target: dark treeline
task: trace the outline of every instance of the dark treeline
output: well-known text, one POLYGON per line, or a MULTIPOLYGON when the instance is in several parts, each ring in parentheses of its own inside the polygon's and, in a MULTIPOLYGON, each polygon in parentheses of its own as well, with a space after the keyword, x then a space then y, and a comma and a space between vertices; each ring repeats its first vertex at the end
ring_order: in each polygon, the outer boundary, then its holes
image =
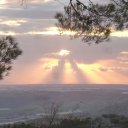
POLYGON ((76 117, 68 118, 59 119, 59 120, 60 121, 56 120, 55 119, 53 123, 49 125, 50 124, 42 123, 41 120, 39 124, 39 122, 34 123, 34 121, 30 123, 31 122, 22 123, 10 124, 1 126, 0 128, 128 128, 128 117, 122 116, 120 115, 111 114, 107 115, 103 115, 99 117, 95 117, 91 118, 93 117, 80 118, 76 117))

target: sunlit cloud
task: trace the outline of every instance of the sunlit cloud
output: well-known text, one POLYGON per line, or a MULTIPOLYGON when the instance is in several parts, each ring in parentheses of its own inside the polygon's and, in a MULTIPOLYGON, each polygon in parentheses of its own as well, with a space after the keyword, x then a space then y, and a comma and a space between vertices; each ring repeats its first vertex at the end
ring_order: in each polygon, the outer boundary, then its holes
MULTIPOLYGON (((40 35, 45 36, 59 36, 57 35, 61 36, 59 35, 63 36, 67 35, 68 36, 72 36, 76 33, 75 32, 69 31, 64 31, 62 32, 59 28, 55 27, 47 27, 49 28, 45 28, 42 30, 36 31, 38 30, 31 30, 26 32, 16 33, 14 34, 17 35, 38 35, 42 36, 40 35)), ((10 20, 2 21, 0 18, 1 23, 0 23, 1 25, 5 25, 9 26, 16 27, 20 26, 25 23, 29 21, 25 20, 10 20)), ((121 38, 126 37, 128 37, 128 31, 124 31, 120 32, 115 32, 111 33, 111 36, 114 37, 123 37, 121 38)))
POLYGON ((57 59, 61 57, 65 57, 70 55, 71 51, 63 49, 59 50, 61 51, 56 52, 48 53, 43 56, 48 59, 49 58, 56 58, 57 59))
POLYGON ((101 70, 99 71, 109 72, 113 71, 114 72, 119 71, 120 73, 123 72, 127 72, 128 74, 128 64, 127 66, 128 62, 128 56, 127 51, 123 51, 118 54, 120 55, 116 55, 118 56, 114 59, 108 60, 103 60, 109 62, 103 65, 103 66, 99 68, 101 70))
POLYGON ((41 0, 43 1, 37 0, 10 0, 12 1, 8 0, 0 0, 0 4, 4 4, 15 3, 22 3, 20 4, 24 3, 23 4, 36 3, 47 3, 55 0, 41 0))
POLYGON ((75 33, 70 31, 61 32, 59 29, 60 28, 54 27, 49 27, 47 28, 43 29, 45 30, 39 31, 33 31, 27 32, 24 34, 33 35, 52 35, 50 36, 54 35, 52 36, 57 35, 72 35, 75 33))
POLYGON ((128 67, 127 63, 128 65, 128 52, 127 51, 124 51, 120 52, 119 56, 117 58, 118 62, 122 64, 126 64, 128 67))
POLYGON ((31 0, 32 3, 40 3, 41 2, 46 3, 54 1, 55 0, 41 0, 43 1, 37 0, 31 0))
POLYGON ((10 31, 0 31, 0 35, 4 36, 11 35, 13 36, 18 35, 14 32, 10 31))
MULTIPOLYGON (((55 27, 50 27, 46 28, 44 30, 40 31, 31 31, 26 33, 26 34, 35 35, 54 35, 52 36, 59 35, 63 35, 61 36, 66 35, 70 35, 71 36, 75 34, 75 32, 71 31, 63 31, 59 28, 55 27)), ((124 31, 119 31, 115 32, 117 31, 111 33, 111 36, 114 37, 120 37, 125 38, 123 37, 128 37, 128 31, 126 30, 124 31)))
POLYGON ((6 0, 0 0, 0 9, 3 9, 7 7, 7 4, 6 6, 7 2, 6 0))
MULTIPOLYGON (((29 3, 41 3, 42 2, 42 3, 47 3, 55 0, 42 0, 41 2, 40 0, 23 0, 23 2, 29 2, 29 3)), ((22 0, 21 0, 22 1, 22 0)))
POLYGON ((109 61, 109 60, 102 60, 103 62, 101 63, 106 63, 106 61, 110 62, 109 63, 109 65, 106 65, 100 64, 101 60, 100 62, 96 62, 91 64, 79 64, 79 66, 82 70, 82 71, 89 81, 89 83, 94 83, 103 84, 103 83, 107 84, 111 83, 115 84, 120 83, 128 83, 127 76, 126 74, 128 74, 128 67, 124 67, 123 65, 119 65, 119 63, 115 60, 111 61, 113 60, 109 61), (116 66, 115 64, 116 61, 116 66))
POLYGON ((102 76, 98 74, 100 73, 99 68, 103 65, 101 65, 97 63, 93 63, 91 64, 78 64, 79 67, 88 81, 88 83, 92 83, 90 84, 95 83, 99 84, 103 83, 107 84, 107 80, 103 77, 100 77, 102 76))
POLYGON ((66 56, 70 54, 70 51, 62 49, 61 51, 60 49, 59 55, 62 56, 66 56))
POLYGON ((128 67, 114 66, 116 67, 113 66, 111 67, 102 67, 98 68, 101 69, 99 70, 104 72, 117 71, 128 71, 128 67))
POLYGON ((15 27, 23 25, 21 24, 28 22, 25 20, 4 20, 0 22, 1 25, 6 25, 11 27, 15 27))
POLYGON ((56 2, 53 0, 0 0, 0 9, 9 9, 9 7, 12 11, 13 9, 15 10, 18 8, 16 7, 21 7, 26 8, 30 5, 31 7, 33 3, 33 6, 36 6, 38 3, 39 5, 43 4, 41 5, 53 2, 56 2), (13 8, 11 8, 15 6, 16 8, 15 9, 13 8))
POLYGON ((51 70, 58 65, 58 59, 50 58, 44 58, 40 59, 40 62, 42 62, 42 68, 46 70, 51 70))
POLYGON ((0 5, 5 4, 6 4, 6 0, 0 0, 0 5))
POLYGON ((120 54, 128 55, 128 52, 127 51, 124 51, 120 52, 120 54))
POLYGON ((111 33, 111 36, 116 37, 123 37, 121 38, 126 37, 128 37, 128 30, 123 30, 125 31, 116 31, 111 33))

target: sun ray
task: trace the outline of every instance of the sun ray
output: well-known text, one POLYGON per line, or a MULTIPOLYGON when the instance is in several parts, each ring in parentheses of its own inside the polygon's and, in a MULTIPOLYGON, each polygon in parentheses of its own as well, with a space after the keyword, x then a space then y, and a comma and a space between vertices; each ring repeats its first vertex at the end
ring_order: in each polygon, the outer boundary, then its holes
POLYGON ((77 83, 79 82, 76 76, 75 70, 74 72, 71 64, 72 63, 66 62, 64 66, 64 70, 62 79, 62 83, 72 84, 77 83))
POLYGON ((90 82, 88 83, 95 83, 100 84, 101 83, 105 83, 105 79, 101 76, 100 77, 97 73, 98 69, 100 66, 99 64, 78 64, 78 66, 81 70, 83 73, 85 77, 86 75, 86 79, 90 82))

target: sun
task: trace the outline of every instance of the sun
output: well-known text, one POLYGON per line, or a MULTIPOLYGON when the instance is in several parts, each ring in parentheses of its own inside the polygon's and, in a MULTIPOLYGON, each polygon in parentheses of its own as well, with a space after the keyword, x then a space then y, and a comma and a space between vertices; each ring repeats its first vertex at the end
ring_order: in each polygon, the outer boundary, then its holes
POLYGON ((70 51, 63 49, 61 49, 59 53, 60 56, 68 56, 70 53, 70 51))

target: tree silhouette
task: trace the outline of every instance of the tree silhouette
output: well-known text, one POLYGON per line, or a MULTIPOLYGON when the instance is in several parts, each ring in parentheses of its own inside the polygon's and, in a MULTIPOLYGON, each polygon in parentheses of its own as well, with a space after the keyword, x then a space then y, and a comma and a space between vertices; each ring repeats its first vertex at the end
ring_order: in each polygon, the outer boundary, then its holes
POLYGON ((18 46, 17 42, 15 40, 12 36, 7 36, 5 37, 1 37, 0 40, 0 79, 3 79, 3 77, 8 75, 9 72, 12 68, 12 61, 16 59, 20 54, 21 56, 22 51, 21 50, 18 46))
MULTIPOLYGON (((87 4, 83 2, 81 1, 83 0, 69 0, 69 4, 68 5, 64 7, 64 12, 62 13, 56 13, 55 17, 58 21, 58 23, 56 25, 59 29, 61 33, 68 30, 69 31, 73 32, 72 37, 76 38, 81 37, 83 42, 92 43, 92 42, 99 43, 104 41, 108 41, 111 33, 114 29, 114 31, 119 30, 123 30, 126 28, 128 28, 128 0, 110 0, 110 2, 109 3, 104 5, 102 4, 95 4, 90 0, 88 0, 89 3, 87 4)), ((23 5, 28 0, 21 0, 23 5)))
POLYGON ((62 13, 56 13, 55 17, 58 21, 59 22, 55 25, 58 27, 59 27, 62 32, 65 31, 72 31, 74 34, 74 38, 82 37, 82 41, 86 42, 90 42, 95 41, 93 42, 97 43, 108 40, 112 30, 122 30, 128 27, 128 0, 111 0, 111 2, 105 5, 95 4, 91 1, 89 0, 89 4, 86 5, 79 0, 70 0, 69 4, 68 5, 64 7, 64 12, 62 13))

